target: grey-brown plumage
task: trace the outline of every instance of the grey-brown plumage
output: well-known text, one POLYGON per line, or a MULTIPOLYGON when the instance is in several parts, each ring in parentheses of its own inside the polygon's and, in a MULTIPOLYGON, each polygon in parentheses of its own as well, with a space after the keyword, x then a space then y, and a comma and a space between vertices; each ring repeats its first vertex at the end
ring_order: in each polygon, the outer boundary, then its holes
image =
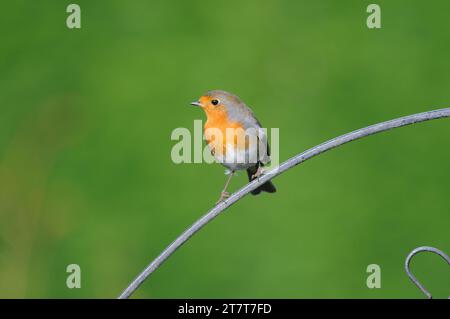
MULTIPOLYGON (((229 138, 225 138, 225 143, 217 145, 216 139, 208 139, 208 144, 215 158, 223 165, 228 168, 231 172, 230 176, 227 180, 220 201, 228 195, 226 189, 233 174, 238 170, 246 170, 250 182, 262 174, 261 168, 270 162, 270 152, 266 133, 250 108, 237 96, 222 90, 212 90, 202 95, 198 101, 191 103, 193 105, 203 107, 208 118, 205 124, 205 137, 207 129, 216 128, 225 136, 223 132, 229 128, 233 128, 237 127, 245 131, 245 147, 229 138), (222 145, 224 145, 224 152, 222 152, 222 145)), ((269 181, 253 191, 252 194, 257 195, 263 191, 271 193, 276 192, 276 188, 271 181, 269 181)), ((242 137, 242 132, 237 135, 242 137)))

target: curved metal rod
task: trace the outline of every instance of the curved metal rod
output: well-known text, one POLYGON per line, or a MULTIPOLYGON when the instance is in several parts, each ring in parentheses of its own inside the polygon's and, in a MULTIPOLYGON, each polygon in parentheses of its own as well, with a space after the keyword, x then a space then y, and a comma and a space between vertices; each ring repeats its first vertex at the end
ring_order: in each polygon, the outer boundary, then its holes
POLYGON ((124 299, 130 297, 133 292, 166 260, 192 236, 226 209, 255 189, 268 181, 299 164, 304 162, 320 154, 347 143, 367 136, 386 131, 391 129, 425 121, 443 118, 450 117, 450 107, 411 115, 372 125, 343 135, 311 148, 289 159, 277 167, 267 172, 263 175, 249 183, 230 196, 227 200, 219 203, 187 229, 174 241, 155 259, 140 273, 122 293, 118 299, 124 299))
POLYGON ((405 269, 407 273, 408 276, 415 285, 426 295, 428 299, 432 299, 432 296, 411 272, 410 267, 411 259, 417 254, 421 252, 431 252, 436 254, 442 257, 450 266, 450 257, 440 250, 436 248, 427 246, 423 246, 415 249, 408 255, 405 261, 405 269))

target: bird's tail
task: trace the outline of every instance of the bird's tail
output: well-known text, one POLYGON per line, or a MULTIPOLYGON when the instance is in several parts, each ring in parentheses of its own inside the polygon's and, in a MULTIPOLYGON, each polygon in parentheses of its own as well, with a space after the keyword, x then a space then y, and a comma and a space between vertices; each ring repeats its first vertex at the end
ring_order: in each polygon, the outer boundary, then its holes
MULTIPOLYGON (((276 189, 274 185, 271 181, 267 181, 267 182, 257 188, 250 193, 253 195, 257 195, 261 193, 263 191, 270 193, 275 193, 276 191, 276 189)), ((256 178, 252 177, 257 171, 258 167, 258 165, 257 164, 256 166, 248 168, 247 170, 247 174, 250 182, 256 178)))

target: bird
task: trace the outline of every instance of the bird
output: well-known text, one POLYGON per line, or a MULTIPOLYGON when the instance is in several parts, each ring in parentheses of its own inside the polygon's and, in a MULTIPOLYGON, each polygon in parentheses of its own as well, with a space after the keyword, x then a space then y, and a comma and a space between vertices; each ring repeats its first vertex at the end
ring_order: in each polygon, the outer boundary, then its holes
MULTIPOLYGON (((250 182, 262 175, 263 171, 262 167, 270 162, 270 152, 266 134, 253 112, 237 95, 221 90, 211 90, 202 95, 198 100, 190 103, 193 106, 202 108, 206 115, 207 119, 204 125, 204 136, 212 154, 217 161, 227 168, 228 178, 217 202, 218 204, 230 196, 227 189, 233 175, 240 170, 246 170, 250 182)), ((275 193, 276 189, 273 183, 269 180, 262 185, 252 191, 251 194, 257 195, 262 192, 275 193)))

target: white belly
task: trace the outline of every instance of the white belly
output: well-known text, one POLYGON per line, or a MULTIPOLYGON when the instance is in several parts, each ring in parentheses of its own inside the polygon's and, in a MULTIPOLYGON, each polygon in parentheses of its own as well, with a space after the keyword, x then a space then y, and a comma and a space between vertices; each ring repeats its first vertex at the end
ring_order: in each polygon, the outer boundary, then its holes
POLYGON ((229 169, 233 171, 238 170, 242 170, 253 166, 257 164, 257 155, 256 150, 251 146, 249 154, 249 150, 238 148, 231 144, 226 144, 226 151, 224 155, 218 154, 214 155, 217 161, 229 169))

